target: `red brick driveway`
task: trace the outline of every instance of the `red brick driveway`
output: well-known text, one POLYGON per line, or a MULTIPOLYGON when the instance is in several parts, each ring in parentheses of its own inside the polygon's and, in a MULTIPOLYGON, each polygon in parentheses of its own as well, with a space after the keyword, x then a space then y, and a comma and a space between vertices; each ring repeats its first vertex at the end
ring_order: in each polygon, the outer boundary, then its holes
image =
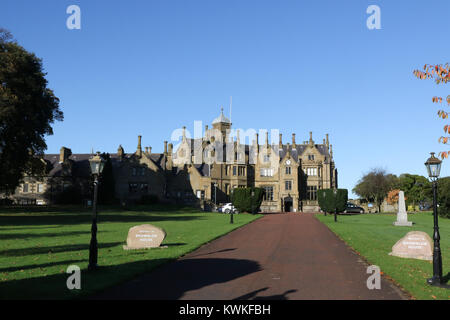
POLYGON ((383 278, 381 282, 381 289, 368 290, 366 282, 370 275, 366 273, 367 265, 348 247, 310 213, 289 213, 268 215, 204 246, 191 253, 148 274, 139 277, 134 280, 108 290, 94 297, 96 299, 199 299, 211 300, 220 299, 226 300, 243 299, 406 299, 399 289, 383 278))

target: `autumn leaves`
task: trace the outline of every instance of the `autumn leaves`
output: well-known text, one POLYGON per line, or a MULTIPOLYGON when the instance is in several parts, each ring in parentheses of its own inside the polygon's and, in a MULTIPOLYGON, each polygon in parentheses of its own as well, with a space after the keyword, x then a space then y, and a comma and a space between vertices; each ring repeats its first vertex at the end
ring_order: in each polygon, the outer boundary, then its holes
MULTIPOLYGON (((423 71, 417 70, 413 72, 415 76, 419 79, 423 80, 428 79, 432 79, 438 84, 447 84, 450 80, 450 66, 448 63, 444 65, 430 65, 426 64, 423 69, 423 71)), ((444 110, 439 110, 437 114, 441 119, 448 119, 449 113, 444 110)), ((441 136, 438 140, 439 143, 448 144, 450 137, 448 136, 441 136)), ((439 156, 443 159, 450 157, 450 150, 448 151, 443 151, 439 152, 439 156)), ((442 104, 444 98, 436 96, 432 98, 432 102, 435 103, 442 104)), ((450 134, 450 125, 444 125, 444 130, 445 134, 450 134)), ((450 94, 446 98, 447 105, 450 106, 450 94)))

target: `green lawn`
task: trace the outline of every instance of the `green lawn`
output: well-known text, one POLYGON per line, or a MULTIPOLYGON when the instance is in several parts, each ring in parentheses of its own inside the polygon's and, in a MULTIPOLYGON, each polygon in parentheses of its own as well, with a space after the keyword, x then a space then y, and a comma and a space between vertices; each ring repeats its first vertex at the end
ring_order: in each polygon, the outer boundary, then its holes
MULTIPOLYGON (((411 227, 397 227, 392 224, 396 219, 396 214, 338 215, 338 222, 334 223, 334 215, 315 215, 318 219, 324 223, 335 233, 371 264, 379 266, 382 272, 402 287, 416 299, 435 299, 450 300, 450 290, 428 286, 425 279, 432 277, 432 261, 427 261, 389 256, 393 245, 409 231, 424 231, 432 237, 433 227, 432 213, 422 213, 408 214, 408 220, 416 223, 411 227)), ((439 218, 441 241, 441 247, 443 262, 443 274, 448 280, 450 273, 450 219, 439 218)))
POLYGON ((225 214, 199 212, 188 208, 167 211, 167 208, 156 207, 124 211, 116 209, 104 209, 99 212, 98 234, 99 250, 98 263, 101 269, 94 273, 89 273, 87 269, 89 253, 91 215, 89 211, 75 209, 55 210, 47 212, 23 212, 17 211, 0 212, 0 299, 67 299, 85 296, 109 286, 122 282, 185 254, 210 241, 258 218, 260 215, 239 214, 234 216, 234 224, 229 224, 230 216, 225 214), (123 250, 129 228, 141 224, 151 224, 162 228, 168 233, 162 244, 169 247, 164 249, 132 250, 123 250), (66 271, 67 267, 74 264, 81 268, 81 290, 68 290, 65 284, 69 275, 66 271))

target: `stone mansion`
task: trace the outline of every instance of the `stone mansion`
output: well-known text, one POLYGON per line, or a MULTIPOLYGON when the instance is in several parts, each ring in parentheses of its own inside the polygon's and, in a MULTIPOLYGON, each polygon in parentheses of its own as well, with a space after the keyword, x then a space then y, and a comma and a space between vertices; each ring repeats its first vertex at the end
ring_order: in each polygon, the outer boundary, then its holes
MULTIPOLYGON (((216 204, 227 202, 234 188, 249 187, 259 187, 265 190, 261 211, 266 212, 293 211, 318 211, 317 193, 320 189, 337 187, 337 171, 333 158, 332 146, 327 133, 322 144, 316 144, 310 131, 309 141, 297 144, 293 133, 291 143, 283 143, 281 133, 278 143, 269 142, 267 130, 264 141, 260 145, 259 134, 255 132, 250 144, 241 143, 240 130, 233 136, 232 123, 222 112, 212 123, 212 129, 206 126, 201 138, 187 138, 184 127, 180 145, 174 151, 173 144, 164 143, 164 153, 152 153, 152 147, 142 148, 140 135, 136 151, 127 154, 121 145, 115 154, 110 154, 114 176, 116 197, 123 203, 137 201, 144 195, 155 195, 163 202, 185 203, 200 206, 206 210, 216 204)), ((86 199, 90 198, 90 178, 89 160, 93 154, 72 154, 70 149, 62 147, 59 154, 45 154, 42 159, 46 166, 46 174, 42 177, 25 177, 13 196, 15 202, 25 204, 48 204, 52 202, 52 195, 76 185, 83 189, 86 199)))

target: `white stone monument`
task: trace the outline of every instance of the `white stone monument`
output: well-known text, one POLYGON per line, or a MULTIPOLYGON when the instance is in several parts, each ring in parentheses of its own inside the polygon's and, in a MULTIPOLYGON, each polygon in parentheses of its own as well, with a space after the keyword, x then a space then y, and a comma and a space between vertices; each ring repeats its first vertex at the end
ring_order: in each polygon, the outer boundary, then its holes
POLYGON ((406 208, 405 204, 404 193, 403 191, 399 191, 398 210, 397 217, 397 221, 393 223, 396 226, 412 226, 412 222, 408 221, 406 208))

